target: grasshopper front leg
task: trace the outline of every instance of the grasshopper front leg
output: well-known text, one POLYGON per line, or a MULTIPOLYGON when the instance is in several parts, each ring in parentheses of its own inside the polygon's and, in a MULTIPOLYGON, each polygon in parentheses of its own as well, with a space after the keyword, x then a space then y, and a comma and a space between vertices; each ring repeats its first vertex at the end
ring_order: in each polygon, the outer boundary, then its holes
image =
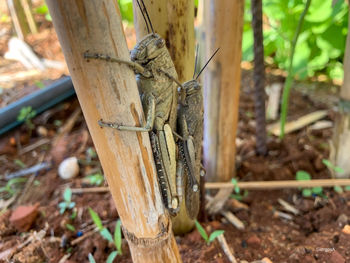
POLYGON ((98 123, 101 127, 107 127, 117 129, 121 131, 129 131, 146 132, 150 132, 153 128, 154 123, 155 119, 155 99, 153 95, 148 95, 150 96, 145 96, 145 102, 143 106, 143 107, 145 111, 146 119, 146 123, 144 126, 140 127, 130 126, 126 126, 115 123, 109 122, 104 122, 103 120, 99 120, 98 123))
POLYGON ((122 59, 103 54, 85 52, 84 54, 84 58, 88 60, 89 59, 103 60, 109 62, 114 62, 127 65, 128 66, 132 69, 133 69, 135 73, 140 74, 147 78, 152 77, 152 73, 147 70, 139 64, 135 62, 122 59))

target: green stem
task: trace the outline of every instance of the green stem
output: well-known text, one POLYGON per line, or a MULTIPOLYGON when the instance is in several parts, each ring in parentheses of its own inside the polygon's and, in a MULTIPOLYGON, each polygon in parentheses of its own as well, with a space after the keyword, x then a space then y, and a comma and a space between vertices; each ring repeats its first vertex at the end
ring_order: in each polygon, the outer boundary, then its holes
POLYGON ((283 91, 282 100, 281 113, 280 120, 281 128, 280 139, 283 139, 285 134, 285 125, 287 116, 290 91, 291 86, 293 81, 293 71, 292 73, 293 66, 293 62, 295 50, 298 38, 303 25, 304 19, 311 3, 311 0, 307 0, 305 7, 305 8, 299 19, 297 27, 291 44, 292 45, 291 50, 290 57, 290 61, 287 73, 288 73, 285 83, 283 91))

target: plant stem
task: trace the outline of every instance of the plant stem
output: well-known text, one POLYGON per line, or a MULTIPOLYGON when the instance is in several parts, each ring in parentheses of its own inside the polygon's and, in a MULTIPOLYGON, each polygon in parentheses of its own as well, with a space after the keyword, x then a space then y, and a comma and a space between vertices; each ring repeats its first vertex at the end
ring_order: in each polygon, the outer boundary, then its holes
POLYGON ((255 96, 254 100, 255 104, 256 132, 256 143, 257 153, 261 155, 265 155, 267 151, 266 142, 266 135, 265 102, 265 79, 264 56, 263 36, 262 17, 262 0, 252 0, 251 11, 252 9, 252 24, 254 35, 254 73, 253 80, 254 78, 255 96))
POLYGON ((283 139, 285 134, 285 126, 288 108, 288 106, 290 91, 291 85, 293 81, 293 73, 292 71, 294 55, 297 42, 299 35, 303 25, 304 19, 310 6, 311 2, 311 0, 307 0, 305 7, 300 17, 291 45, 290 61, 287 73, 288 73, 287 79, 286 79, 283 91, 280 121, 281 125, 281 130, 280 139, 283 139))

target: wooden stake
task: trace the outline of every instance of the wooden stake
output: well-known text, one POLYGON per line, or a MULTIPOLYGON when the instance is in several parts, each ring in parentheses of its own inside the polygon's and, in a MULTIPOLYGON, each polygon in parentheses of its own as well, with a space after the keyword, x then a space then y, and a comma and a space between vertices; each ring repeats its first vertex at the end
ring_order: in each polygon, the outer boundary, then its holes
MULTIPOLYGON (((167 47, 170 53, 177 71, 179 80, 181 83, 192 79, 194 68, 195 39, 194 34, 194 0, 154 0, 152 1, 144 1, 152 23, 155 32, 157 33, 166 40, 167 47)), ((148 34, 146 26, 140 11, 136 3, 136 0, 133 0, 134 12, 134 23, 138 40, 148 34)))
MULTIPOLYGON (((237 185, 239 188, 249 190, 255 190, 278 189, 295 188, 318 187, 322 187, 345 186, 350 186, 350 179, 314 179, 316 180, 300 181, 294 180, 272 181, 264 181, 242 182, 238 182, 237 185)), ((217 183, 206 183, 206 189, 235 188, 231 182, 219 182, 217 183)))
POLYGON ((238 115, 239 97, 241 73, 240 65, 241 59, 241 51, 244 5, 244 0, 223 0, 217 1, 205 0, 205 16, 206 56, 208 59, 216 49, 220 47, 220 50, 213 60, 208 66, 204 73, 204 150, 203 154, 204 164, 207 174, 207 180, 212 181, 227 181, 235 174, 235 154, 236 150, 235 143, 238 115))
MULTIPOLYGON (((194 0, 155 0, 153 1, 144 1, 155 32, 164 38, 178 74, 178 80, 182 83, 190 80, 193 78, 194 68, 194 48, 195 44, 194 33, 194 0)), ((179 213, 176 217, 172 217, 174 234, 184 234, 190 231, 194 226, 194 220, 190 219, 185 211, 186 210, 184 198, 181 204, 181 208, 179 213)), ((138 41, 146 35, 148 34, 145 22, 136 1, 134 0, 134 22, 138 41)))
POLYGON ((114 129, 99 127, 98 120, 102 119, 119 123, 138 126, 145 122, 139 95, 133 71, 125 65, 97 60, 86 61, 83 53, 87 51, 100 53, 129 60, 129 53, 124 36, 118 4, 116 0, 81 0, 77 1, 65 0, 48 0, 47 2, 54 25, 57 32, 81 107, 100 160, 122 223, 124 235, 129 244, 133 262, 181 262, 175 239, 171 231, 171 223, 164 210, 159 190, 148 133, 118 131, 114 129))

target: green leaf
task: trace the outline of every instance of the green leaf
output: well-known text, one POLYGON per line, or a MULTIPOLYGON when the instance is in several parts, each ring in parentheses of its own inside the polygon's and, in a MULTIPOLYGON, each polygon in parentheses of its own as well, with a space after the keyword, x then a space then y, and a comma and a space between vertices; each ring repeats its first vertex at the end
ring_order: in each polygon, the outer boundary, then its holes
POLYGON ((334 168, 335 172, 340 174, 343 173, 344 173, 344 169, 338 166, 335 166, 334 168))
POLYGON ((89 207, 88 209, 91 217, 93 221, 97 227, 99 231, 102 231, 103 229, 103 225, 101 220, 97 213, 94 211, 89 207))
POLYGON ((312 190, 310 189, 303 189, 302 191, 302 195, 305 197, 310 197, 312 194, 312 190))
POLYGON ((343 188, 347 191, 350 191, 350 186, 346 186, 343 188))
POLYGON ((63 198, 66 202, 70 203, 71 201, 72 192, 70 188, 68 188, 70 187, 66 188, 63 194, 63 198))
POLYGON ((18 159, 16 159, 15 158, 14 163, 20 167, 21 168, 26 168, 27 166, 25 163, 18 159))
POLYGON ((296 180, 298 181, 311 180, 311 177, 309 173, 305 171, 301 170, 299 171, 297 171, 296 176, 296 180))
POLYGON ((224 230, 217 230, 211 233, 209 238, 208 243, 209 244, 213 241, 219 236, 224 233, 224 230))
POLYGON ((77 231, 76 230, 74 226, 70 224, 66 224, 66 228, 71 231, 73 232, 77 231))
POLYGON ((121 247, 122 243, 121 230, 121 221, 119 218, 116 223, 114 235, 114 243, 117 249, 119 254, 122 255, 122 251, 121 247))
POLYGON ((116 251, 114 251, 110 253, 106 261, 106 263, 113 263, 114 260, 118 254, 118 252, 116 251))
POLYGON ((321 187, 313 187, 312 189, 312 193, 319 195, 323 192, 323 188, 321 187))
POLYGON ((48 8, 46 4, 44 4, 35 9, 35 12, 38 14, 47 14, 49 12, 48 8))
POLYGON ((204 229, 196 219, 195 224, 195 225, 198 231, 202 237, 207 243, 209 239, 209 238, 205 230, 204 229))
POLYGON ((343 193, 343 188, 339 186, 334 186, 334 191, 338 193, 343 193))
POLYGON ((102 236, 104 238, 110 242, 113 243, 113 238, 111 234, 107 228, 103 228, 100 232, 100 233, 102 236))
POLYGON ((92 263, 96 263, 96 262, 94 258, 90 252, 88 255, 89 262, 92 263))
POLYGON ((331 169, 333 169, 334 166, 333 165, 330 161, 326 159, 322 159, 322 163, 326 166, 331 169))

